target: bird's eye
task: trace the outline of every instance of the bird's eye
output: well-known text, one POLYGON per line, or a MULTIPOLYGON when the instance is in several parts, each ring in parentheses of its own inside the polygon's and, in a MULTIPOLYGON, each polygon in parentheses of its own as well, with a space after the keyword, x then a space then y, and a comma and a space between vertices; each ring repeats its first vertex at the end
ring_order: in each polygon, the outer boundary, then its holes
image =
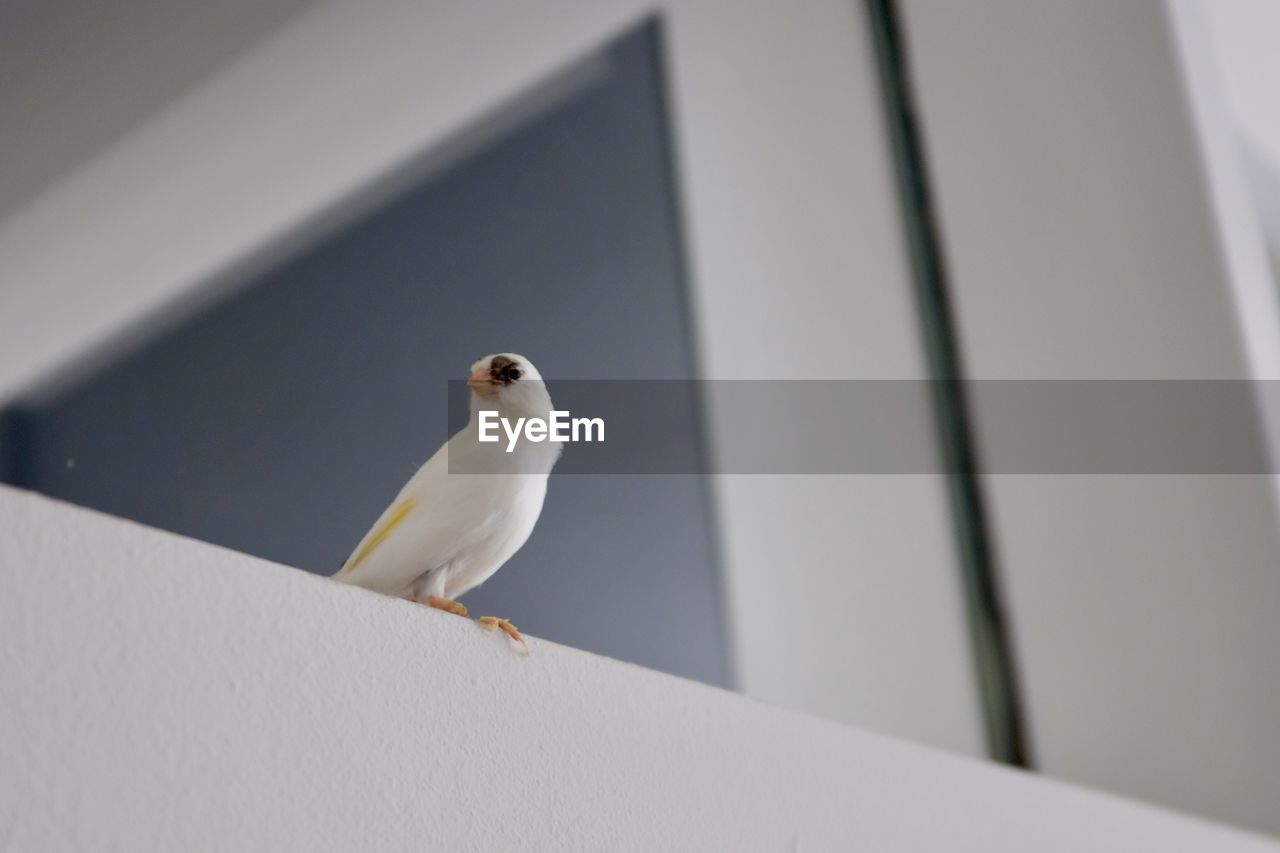
POLYGON ((507 371, 507 377, 511 380, 517 380, 521 377, 522 373, 518 368, 512 367, 507 371))

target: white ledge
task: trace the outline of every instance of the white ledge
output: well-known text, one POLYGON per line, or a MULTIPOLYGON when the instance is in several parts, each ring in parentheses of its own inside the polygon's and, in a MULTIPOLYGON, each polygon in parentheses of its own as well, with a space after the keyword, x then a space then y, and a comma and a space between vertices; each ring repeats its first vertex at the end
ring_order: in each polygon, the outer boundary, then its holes
POLYGON ((14 490, 0 488, 0 555, 5 591, 0 597, 0 764, 0 846, 14 850, 306 850, 329 849, 916 851, 1280 851, 1280 845, 1261 837, 772 708, 722 691, 534 639, 528 659, 466 621, 225 550, 14 490))

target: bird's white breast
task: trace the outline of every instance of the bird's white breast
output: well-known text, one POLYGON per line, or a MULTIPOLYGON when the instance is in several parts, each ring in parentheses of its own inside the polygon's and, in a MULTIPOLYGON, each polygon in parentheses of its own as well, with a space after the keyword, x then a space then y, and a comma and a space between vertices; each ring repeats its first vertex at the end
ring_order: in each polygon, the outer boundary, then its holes
POLYGON ((344 581, 392 595, 408 595, 413 584, 429 572, 443 573, 445 596, 457 597, 490 577, 526 542, 536 523, 543 505, 549 473, 559 452, 558 447, 527 444, 508 454, 493 444, 478 444, 468 428, 454 436, 414 475, 361 543, 337 577, 344 581), (379 535, 391 523, 395 529, 379 535), (361 558, 372 542, 375 547, 361 558))

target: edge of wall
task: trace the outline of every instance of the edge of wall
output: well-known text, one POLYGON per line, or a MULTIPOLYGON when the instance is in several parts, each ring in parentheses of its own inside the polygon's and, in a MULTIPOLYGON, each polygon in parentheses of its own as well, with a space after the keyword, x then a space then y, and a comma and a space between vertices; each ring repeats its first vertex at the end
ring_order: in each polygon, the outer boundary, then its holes
POLYGON ((409 845, 449 849, 780 850, 1164 850, 1279 851, 1280 844, 1258 836, 771 707, 730 693, 534 639, 528 659, 468 622, 223 549, 13 489, 0 487, 0 566, 8 593, 0 599, 0 762, 0 835, 8 849, 387 849, 409 845))

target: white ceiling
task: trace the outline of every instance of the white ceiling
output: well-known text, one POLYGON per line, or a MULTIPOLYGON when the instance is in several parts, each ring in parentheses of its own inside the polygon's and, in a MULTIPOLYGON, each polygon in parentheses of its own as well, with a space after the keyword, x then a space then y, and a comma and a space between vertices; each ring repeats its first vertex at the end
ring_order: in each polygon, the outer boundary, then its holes
POLYGON ((173 2, 169 0, 0 0, 0 175, 0 219, 9 214, 72 169, 127 134, 133 128, 316 1, 312 0, 218 0, 214 2, 173 2))

